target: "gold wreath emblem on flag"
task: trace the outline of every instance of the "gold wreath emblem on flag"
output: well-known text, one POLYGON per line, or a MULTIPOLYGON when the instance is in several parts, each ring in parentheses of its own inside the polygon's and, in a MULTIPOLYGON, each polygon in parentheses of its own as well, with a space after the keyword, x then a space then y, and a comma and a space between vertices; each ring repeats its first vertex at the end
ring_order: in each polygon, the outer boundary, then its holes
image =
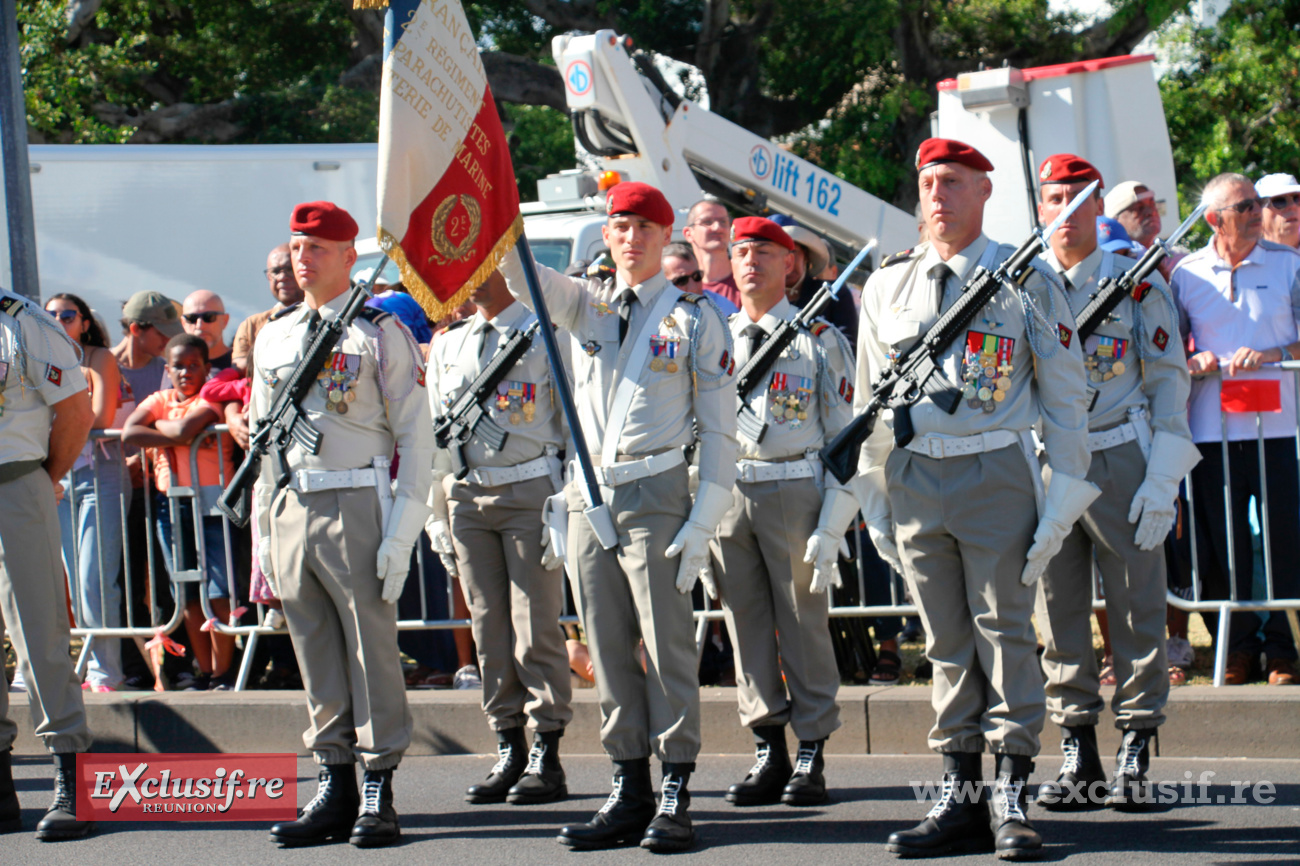
POLYGON ((436 252, 430 259, 442 267, 468 258, 473 254, 474 246, 481 228, 481 210, 475 198, 467 194, 458 195, 453 193, 445 198, 437 207, 432 217, 431 240, 436 252), (457 244, 453 242, 448 233, 448 222, 452 222, 454 228, 458 228, 462 219, 467 221, 465 237, 457 244), (466 217, 457 216, 453 219, 452 214, 458 200, 466 212, 466 217))

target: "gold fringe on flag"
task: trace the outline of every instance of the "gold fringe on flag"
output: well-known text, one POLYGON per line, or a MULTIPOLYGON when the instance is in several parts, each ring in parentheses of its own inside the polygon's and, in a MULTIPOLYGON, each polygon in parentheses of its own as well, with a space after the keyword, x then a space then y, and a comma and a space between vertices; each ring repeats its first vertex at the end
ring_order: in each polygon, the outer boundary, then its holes
POLYGON ((353 10, 376 9, 385 9, 388 5, 388 0, 353 0, 353 10))
POLYGON ((398 239, 381 227, 378 228, 378 237, 381 247, 397 265, 402 278, 403 285, 432 321, 437 322, 449 315, 467 300, 471 292, 478 288, 499 265, 502 259, 517 242, 523 231, 523 216, 518 214, 513 222, 469 279, 446 301, 440 301, 408 261, 398 239))

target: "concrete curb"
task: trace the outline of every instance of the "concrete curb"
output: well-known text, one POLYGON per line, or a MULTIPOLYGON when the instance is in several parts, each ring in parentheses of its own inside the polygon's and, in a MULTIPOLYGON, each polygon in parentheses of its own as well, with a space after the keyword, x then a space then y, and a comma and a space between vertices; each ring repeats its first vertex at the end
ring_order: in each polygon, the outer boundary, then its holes
MULTIPOLYGON (((139 692, 85 695, 88 718, 98 752, 288 752, 305 754, 301 736, 307 720, 302 692, 251 691, 235 693, 139 692)), ((1173 688, 1158 742, 1159 756, 1294 758, 1300 751, 1300 688, 1245 686, 1216 689, 1207 685, 1173 688)), ((928 754, 927 736, 933 720, 928 687, 841 687, 839 696, 841 726, 827 746, 833 754, 928 754)), ((409 755, 488 754, 495 752, 495 739, 483 718, 478 691, 408 691, 415 724, 409 755)), ((739 724, 735 688, 706 688, 701 691, 704 754, 746 754, 753 750, 752 738, 739 724)), ((574 717, 565 735, 564 750, 572 754, 599 754, 600 709, 595 689, 576 689, 573 700, 574 717)), ((43 754, 45 750, 34 735, 26 694, 10 693, 10 714, 20 729, 14 745, 15 754, 43 754)), ((1098 731, 1102 754, 1113 753, 1120 741, 1110 713, 1105 713, 1098 731)), ((1059 729, 1048 720, 1042 735, 1042 754, 1059 755, 1059 729)), ((1102 690, 1108 705, 1114 689, 1102 690)))

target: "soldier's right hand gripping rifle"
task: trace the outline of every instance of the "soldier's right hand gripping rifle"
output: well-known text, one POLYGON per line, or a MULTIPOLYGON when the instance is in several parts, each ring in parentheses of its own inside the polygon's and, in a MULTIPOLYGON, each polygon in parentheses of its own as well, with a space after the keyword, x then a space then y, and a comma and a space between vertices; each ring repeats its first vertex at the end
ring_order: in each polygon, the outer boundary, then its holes
POLYGON ((540 321, 534 321, 525 331, 512 329, 505 344, 493 355, 488 364, 442 415, 434 423, 435 440, 438 447, 447 449, 451 457, 455 479, 460 480, 465 478, 469 470, 464 458, 464 447, 475 434, 491 449, 499 452, 504 446, 509 433, 493 421, 483 406, 483 401, 495 396, 499 384, 528 350, 540 327, 540 321))
POLYGON ((893 409, 893 431, 896 444, 904 448, 914 436, 909 408, 925 396, 950 415, 961 402, 961 391, 945 377, 937 361, 1004 284, 1023 285, 1032 270, 1031 262, 1048 245, 1050 237, 1098 187, 1096 180, 1078 194, 1046 230, 1037 230, 992 273, 980 266, 962 288, 960 297, 918 341, 902 353, 880 377, 873 389, 872 398, 865 410, 854 418, 820 453, 823 464, 841 483, 847 484, 857 472, 861 446, 873 429, 878 415, 885 408, 893 409))
POLYGON ((375 269, 368 283, 355 285, 339 315, 318 325, 301 360, 290 375, 280 381, 272 395, 270 408, 253 433, 244 459, 218 500, 218 508, 237 526, 246 526, 251 514, 251 494, 265 456, 275 456, 277 490, 289 483, 290 475, 285 452, 295 440, 308 454, 319 454, 322 434, 307 418, 302 403, 332 355, 336 344, 373 294, 373 284, 389 260, 386 255, 375 269))

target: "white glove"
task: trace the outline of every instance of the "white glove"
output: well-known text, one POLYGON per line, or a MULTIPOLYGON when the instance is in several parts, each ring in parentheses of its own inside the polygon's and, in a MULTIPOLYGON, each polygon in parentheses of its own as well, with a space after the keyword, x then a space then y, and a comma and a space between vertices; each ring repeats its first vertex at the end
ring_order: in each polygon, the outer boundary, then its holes
POLYGON ((1040 518, 1021 578, 1022 585, 1030 586, 1041 577, 1052 557, 1058 553, 1076 521, 1082 516, 1092 502, 1096 500, 1101 491, 1092 483, 1053 471, 1047 491, 1044 512, 1040 518))
POLYGON ((459 577, 459 572, 455 552, 448 525, 445 521, 435 516, 431 516, 425 523, 424 530, 429 537, 431 549, 438 555, 449 576, 454 577, 459 577))
POLYGON ((1168 535, 1176 517, 1175 503, 1179 483, 1201 459, 1200 451, 1190 440, 1162 431, 1155 433, 1144 480, 1133 497, 1128 516, 1129 523, 1138 523, 1134 541, 1139 550, 1150 551, 1160 545, 1168 535))
POLYGON ((876 467, 854 477, 850 482, 866 522, 869 536, 879 556, 888 566, 901 575, 903 571, 900 555, 895 540, 892 511, 882 467, 876 467))
POLYGON ((561 556, 557 555, 551 543, 551 530, 550 526, 544 523, 541 528, 541 536, 542 550, 541 563, 545 570, 552 571, 559 569, 564 565, 564 560, 561 556))
POLYGON ((567 538, 568 510, 566 494, 562 491, 547 498, 543 505, 542 517, 543 549, 542 565, 548 570, 554 570, 564 566, 567 552, 567 538))
POLYGON ((381 598, 391 604, 395 604, 400 596, 406 580, 411 570, 411 556, 415 541, 425 524, 425 520, 429 513, 428 506, 407 497, 398 496, 395 500, 385 528, 385 535, 379 547, 377 557, 377 576, 383 583, 381 598))
POLYGON ((268 582, 274 584, 274 580, 271 550, 271 543, 268 537, 263 536, 258 538, 256 553, 259 567, 268 582))
POLYGON ((830 586, 841 587, 843 582, 837 565, 846 528, 859 511, 858 501, 855 496, 846 490, 838 488, 828 488, 824 494, 817 527, 807 542, 804 562, 813 564, 814 568, 810 591, 814 593, 824 593, 830 586))
POLYGON ((665 552, 668 557, 681 556, 676 586, 680 593, 687 594, 693 589, 697 578, 702 581, 706 592, 711 599, 717 599, 717 593, 711 570, 708 542, 714 537, 723 517, 734 501, 732 490, 712 482, 701 481, 692 509, 684 525, 665 552))

